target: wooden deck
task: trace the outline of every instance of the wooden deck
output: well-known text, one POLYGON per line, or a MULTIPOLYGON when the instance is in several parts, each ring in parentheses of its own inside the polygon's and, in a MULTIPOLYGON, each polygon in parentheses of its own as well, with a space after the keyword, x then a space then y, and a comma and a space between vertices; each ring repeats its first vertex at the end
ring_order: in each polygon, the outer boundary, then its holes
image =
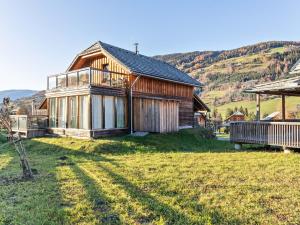
POLYGON ((260 121, 246 122, 231 122, 230 127, 230 141, 236 143, 264 144, 267 145, 280 146, 294 148, 300 148, 300 122, 264 122, 260 121))

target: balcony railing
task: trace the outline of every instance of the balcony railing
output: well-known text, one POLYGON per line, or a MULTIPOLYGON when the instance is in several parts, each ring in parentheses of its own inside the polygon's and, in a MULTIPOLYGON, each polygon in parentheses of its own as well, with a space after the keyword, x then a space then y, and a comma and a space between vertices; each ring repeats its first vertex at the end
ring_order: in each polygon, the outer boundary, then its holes
POLYGON ((300 122, 268 122, 255 121, 251 122, 230 122, 230 139, 232 142, 241 143, 264 144, 267 145, 281 146, 297 148, 300 148, 300 122))
POLYGON ((47 85, 47 90, 50 90, 63 88, 87 86, 105 86, 112 87, 123 88, 127 87, 129 79, 129 75, 121 73, 110 71, 106 71, 90 67, 72 71, 65 73, 54 75, 48 76, 47 85))
POLYGON ((17 115, 11 115, 10 118, 12 122, 12 130, 15 132, 25 132, 29 130, 33 130, 46 129, 48 126, 48 117, 46 116, 39 116, 17 115))

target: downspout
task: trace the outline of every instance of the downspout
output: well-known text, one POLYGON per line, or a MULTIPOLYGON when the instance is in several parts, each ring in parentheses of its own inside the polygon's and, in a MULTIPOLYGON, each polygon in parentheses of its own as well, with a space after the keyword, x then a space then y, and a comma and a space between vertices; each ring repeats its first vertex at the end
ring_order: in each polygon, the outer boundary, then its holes
POLYGON ((133 98, 132 96, 133 94, 133 88, 136 83, 140 78, 141 76, 139 75, 134 81, 131 85, 130 88, 130 133, 133 134, 133 100, 132 102, 133 98))

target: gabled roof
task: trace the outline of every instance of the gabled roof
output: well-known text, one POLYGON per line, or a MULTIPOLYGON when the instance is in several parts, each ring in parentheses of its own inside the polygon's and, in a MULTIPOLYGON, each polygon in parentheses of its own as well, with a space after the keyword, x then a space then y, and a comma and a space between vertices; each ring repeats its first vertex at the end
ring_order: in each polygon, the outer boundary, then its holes
POLYGON ((261 120, 269 121, 273 119, 281 114, 280 112, 274 112, 270 114, 261 120))
POLYGON ((187 74, 183 72, 171 65, 165 62, 146 56, 127 50, 104 43, 104 42, 99 41, 94 44, 85 50, 80 53, 75 59, 70 66, 68 70, 70 69, 78 57, 99 51, 102 51, 107 54, 130 71, 130 72, 138 75, 147 76, 155 78, 160 79, 182 83, 194 86, 201 86, 201 83, 191 77, 187 74))
POLYGON ((229 120, 231 117, 236 116, 244 116, 244 114, 239 111, 235 111, 235 112, 225 119, 225 121, 229 120))
POLYGON ((210 109, 208 107, 200 98, 195 92, 193 95, 194 106, 194 110, 197 111, 205 111, 210 112, 210 109))
POLYGON ((247 89, 243 91, 249 93, 266 94, 272 94, 277 95, 282 94, 291 95, 295 95, 295 94, 299 95, 300 91, 300 76, 296 76, 296 77, 285 79, 280 80, 266 83, 257 85, 255 87, 248 89, 247 89))
POLYGON ((244 116, 244 114, 239 111, 237 111, 235 112, 230 116, 244 116))

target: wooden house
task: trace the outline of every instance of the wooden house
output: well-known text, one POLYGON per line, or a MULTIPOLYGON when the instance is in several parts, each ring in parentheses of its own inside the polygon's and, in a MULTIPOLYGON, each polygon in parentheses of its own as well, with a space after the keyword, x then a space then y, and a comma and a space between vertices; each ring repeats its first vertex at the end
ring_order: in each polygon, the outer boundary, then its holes
POLYGON ((235 121, 244 121, 245 119, 245 115, 239 111, 234 112, 232 115, 231 115, 225 119, 226 124, 227 123, 235 121))
POLYGON ((210 110, 207 106, 200 98, 197 94, 194 94, 194 112, 195 110, 194 117, 194 127, 206 127, 207 125, 208 118, 207 117, 207 113, 211 111, 210 110))
MULTIPOLYGON (((232 142, 241 144, 242 143, 264 144, 267 145, 281 146, 285 148, 300 148, 300 120, 290 119, 286 119, 286 108, 285 106, 286 96, 300 96, 300 75, 292 78, 277 81, 258 85, 250 89, 245 90, 245 92, 256 94, 256 121, 248 122, 232 122, 230 125, 230 138, 232 142), (276 118, 272 121, 261 120, 260 97, 262 94, 267 95, 276 95, 281 96, 282 103, 281 118, 276 120, 276 118)), ((300 59, 293 67, 290 73, 292 74, 296 74, 300 73, 300 59)))
POLYGON ((195 111, 207 110, 205 104, 199 104, 199 97, 195 97, 194 93, 195 89, 201 87, 200 83, 185 73, 162 61, 98 41, 94 44, 77 55, 71 63, 66 72, 48 76, 47 83, 46 99, 41 105, 39 110, 47 110, 49 119, 48 132, 59 135, 94 138, 105 135, 125 133, 138 131, 155 132, 161 133, 178 131, 180 127, 193 126, 195 111))

